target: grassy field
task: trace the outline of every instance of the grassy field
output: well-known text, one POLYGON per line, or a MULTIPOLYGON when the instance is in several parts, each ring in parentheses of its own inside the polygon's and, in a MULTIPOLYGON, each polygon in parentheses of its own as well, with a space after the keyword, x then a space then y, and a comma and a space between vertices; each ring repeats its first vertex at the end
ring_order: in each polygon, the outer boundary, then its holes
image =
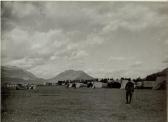
MULTIPOLYGON (((53 86, 47 87, 40 87, 36 90, 14 90, 10 91, 10 96, 8 92, 8 97, 5 102, 6 106, 6 110, 2 113, 1 118, 2 116, 2 122, 166 122, 166 102, 165 91, 147 90, 135 90, 133 98, 132 104, 125 104, 125 91, 118 89, 92 89, 82 88, 78 89, 68 88, 53 86)), ((4 94, 2 98, 5 96, 4 94)))

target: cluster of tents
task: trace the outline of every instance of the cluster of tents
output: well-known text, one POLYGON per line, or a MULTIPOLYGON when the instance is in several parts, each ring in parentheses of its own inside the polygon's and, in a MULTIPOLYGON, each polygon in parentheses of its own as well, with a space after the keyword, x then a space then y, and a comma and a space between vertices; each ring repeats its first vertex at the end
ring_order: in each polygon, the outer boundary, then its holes
MULTIPOLYGON (((66 87, 67 88, 80 88, 84 87, 89 88, 114 88, 125 89, 126 84, 130 81, 134 83, 134 88, 139 89, 152 89, 157 90, 166 89, 166 76, 159 76, 155 79, 157 80, 150 81, 142 79, 132 80, 129 78, 123 78, 114 80, 112 79, 98 79, 88 80, 84 80, 64 81, 59 81, 56 83, 47 83, 44 85, 48 86, 57 85, 62 85, 66 87)), ((6 88, 10 88, 18 90, 26 90, 35 89, 37 88, 37 84, 5 84, 7 85, 2 85, 6 88)))
POLYGON ((10 89, 23 90, 32 90, 30 89, 35 90, 37 87, 37 85, 33 84, 22 84, 18 83, 20 84, 7 84, 2 86, 5 88, 10 89))
POLYGON ((120 88, 121 86, 120 82, 116 81, 115 81, 112 79, 105 79, 97 80, 99 79, 94 79, 92 80, 84 80, 68 81, 58 81, 57 85, 63 85, 67 87, 68 88, 74 87, 75 88, 87 87, 88 88, 120 88))
POLYGON ((156 89, 154 90, 166 89, 166 77, 165 77, 161 76, 163 77, 159 77, 155 80, 157 81, 148 81, 144 80, 136 81, 130 79, 124 78, 126 79, 116 80, 103 80, 97 81, 99 80, 93 81, 95 80, 84 82, 76 82, 74 81, 61 83, 60 81, 58 84, 59 85, 63 85, 67 87, 68 88, 72 88, 70 87, 76 88, 80 88, 84 87, 91 88, 116 88, 125 89, 126 84, 130 81, 134 83, 134 88, 139 89, 156 89))

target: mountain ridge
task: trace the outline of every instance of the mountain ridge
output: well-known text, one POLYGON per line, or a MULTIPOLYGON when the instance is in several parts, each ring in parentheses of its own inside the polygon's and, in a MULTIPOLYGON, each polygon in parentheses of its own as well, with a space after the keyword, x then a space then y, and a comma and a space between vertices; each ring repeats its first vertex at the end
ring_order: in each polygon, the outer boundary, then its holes
POLYGON ((158 78, 156 77, 163 76, 167 76, 168 74, 168 68, 166 68, 164 69, 159 72, 153 73, 149 75, 148 74, 145 78, 145 80, 150 81, 154 81, 158 78))
POLYGON ((41 81, 45 81, 43 80, 45 79, 39 78, 32 73, 28 71, 16 66, 11 66, 7 65, 5 66, 1 66, 1 79, 3 83, 7 82, 8 83, 24 83, 22 82, 27 83, 36 83, 41 81))
POLYGON ((5 65, 7 66, 1 66, 1 79, 2 83, 32 83, 49 82, 56 82, 60 80, 87 80, 94 79, 94 78, 83 71, 81 70, 72 70, 74 69, 65 70, 65 71, 60 73, 54 77, 49 79, 46 79, 40 78, 36 76, 32 73, 26 70, 16 66, 5 65))
POLYGON ((69 70, 65 70, 65 71, 60 73, 56 76, 50 79, 48 79, 48 81, 55 82, 59 81, 60 80, 89 80, 94 79, 94 78, 83 71, 81 70, 75 70, 71 69, 69 70))

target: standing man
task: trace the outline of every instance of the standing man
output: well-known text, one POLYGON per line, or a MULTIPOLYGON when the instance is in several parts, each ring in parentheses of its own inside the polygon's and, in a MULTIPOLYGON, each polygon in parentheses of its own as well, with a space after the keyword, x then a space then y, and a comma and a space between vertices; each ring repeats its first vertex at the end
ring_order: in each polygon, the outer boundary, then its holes
POLYGON ((134 82, 133 84, 129 78, 129 83, 128 81, 125 87, 126 93, 126 104, 130 104, 131 102, 132 97, 134 90, 134 82))

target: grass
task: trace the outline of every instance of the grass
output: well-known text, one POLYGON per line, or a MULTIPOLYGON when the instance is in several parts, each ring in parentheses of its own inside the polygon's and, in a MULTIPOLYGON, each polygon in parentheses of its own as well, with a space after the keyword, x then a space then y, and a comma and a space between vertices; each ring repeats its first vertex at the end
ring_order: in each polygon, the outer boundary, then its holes
POLYGON ((68 88, 53 86, 46 87, 40 87, 36 90, 11 90, 10 93, 1 96, 9 96, 5 101, 6 106, 5 110, 2 114, 2 122, 166 122, 166 98, 165 91, 145 90, 135 90, 132 103, 130 104, 125 104, 125 91, 118 89, 94 89, 82 88, 78 89, 68 88))

